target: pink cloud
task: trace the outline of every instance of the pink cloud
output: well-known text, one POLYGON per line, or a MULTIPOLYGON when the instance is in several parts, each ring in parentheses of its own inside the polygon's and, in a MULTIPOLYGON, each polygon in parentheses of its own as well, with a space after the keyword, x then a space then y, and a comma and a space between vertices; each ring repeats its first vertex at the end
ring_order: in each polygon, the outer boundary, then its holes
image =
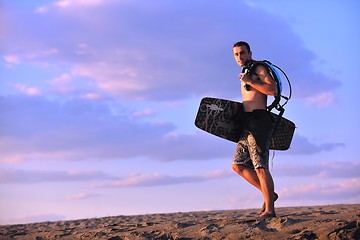
POLYGON ((118 63, 100 62, 94 62, 92 63, 82 64, 74 66, 70 74, 74 77, 85 77, 89 79, 97 86, 99 90, 103 91, 111 95, 119 97, 124 96, 130 95, 135 92, 144 91, 147 87, 145 83, 139 80, 138 76, 138 72, 136 67, 132 67, 116 64, 118 63))
POLYGON ((93 7, 101 5, 103 2, 103 0, 59 0, 53 3, 53 5, 57 7, 64 8, 72 7, 77 6, 93 7))
POLYGON ((138 111, 133 112, 132 115, 134 117, 143 117, 150 116, 154 115, 155 111, 153 109, 148 108, 138 111))
POLYGON ((313 182, 311 183, 294 186, 290 188, 284 188, 279 191, 279 195, 285 198, 310 200, 311 199, 317 200, 315 199, 347 199, 353 197, 359 197, 360 193, 360 178, 350 178, 352 179, 341 180, 343 181, 335 180, 325 183, 319 183, 313 182))
POLYGON ((337 178, 351 178, 359 176, 360 168, 360 164, 356 162, 346 161, 340 162, 325 162, 314 164, 309 165, 305 164, 286 164, 277 166, 274 171, 278 176, 293 177, 302 177, 315 176, 322 179, 337 178))
POLYGON ((62 74, 58 77, 57 77, 50 81, 51 83, 56 84, 61 84, 68 83, 72 78, 71 74, 67 73, 64 73, 62 74))
POLYGON ((65 200, 69 201, 80 200, 84 200, 89 199, 91 198, 101 196, 98 194, 93 194, 85 193, 81 192, 81 193, 76 194, 65 197, 65 200))
POLYGON ((170 177, 158 173, 146 174, 140 174, 136 173, 138 174, 133 174, 128 177, 129 178, 117 180, 110 184, 112 185, 109 186, 118 187, 128 187, 135 186, 152 184, 157 183, 164 181, 170 177))
POLYGON ((54 7, 64 9, 78 7, 96 7, 101 5, 105 2, 102 0, 57 0, 51 4, 37 7, 35 11, 37 13, 44 14, 50 11, 50 9, 54 7))
POLYGON ((320 108, 326 107, 334 103, 335 102, 335 98, 333 94, 334 93, 328 92, 323 92, 325 93, 321 93, 315 96, 309 97, 306 99, 305 106, 314 105, 320 108))
POLYGON ((201 174, 201 176, 207 179, 217 178, 228 177, 232 175, 233 175, 233 171, 231 170, 218 169, 216 170, 215 170, 201 174))
POLYGON ((159 173, 145 174, 135 173, 131 174, 126 178, 115 180, 109 183, 94 185, 93 188, 103 188, 114 187, 118 188, 129 187, 142 187, 146 186, 150 187, 157 186, 169 185, 186 183, 190 183, 207 181, 215 179, 225 178, 234 176, 233 172, 229 170, 216 170, 204 173, 196 175, 188 176, 172 176, 166 175, 159 173))
POLYGON ((101 94, 100 94, 96 92, 88 92, 83 94, 79 97, 82 99, 89 100, 97 100, 101 98, 102 98, 101 94))
POLYGON ((24 84, 20 83, 16 83, 15 86, 16 89, 22 93, 23 93, 29 96, 37 96, 42 95, 42 91, 39 88, 35 87, 30 87, 24 84))
POLYGON ((72 80, 74 76, 70 73, 62 73, 61 75, 49 81, 50 85, 55 89, 55 91, 63 94, 67 94, 71 93, 75 90, 75 86, 73 84, 71 80, 72 80))
POLYGON ((3 58, 4 62, 5 60, 5 65, 7 68, 11 68, 15 65, 17 65, 21 63, 20 57, 16 55, 7 55, 3 56, 3 58))
POLYGON ((6 55, 2 57, 4 58, 2 59, 4 59, 6 63, 11 64, 20 64, 21 61, 20 60, 19 56, 15 55, 6 55))
POLYGON ((92 170, 94 171, 74 171, 70 170, 66 171, 56 171, 34 170, 7 169, 0 169, 0 184, 30 184, 34 183, 57 182, 80 181, 85 181, 104 180, 112 179, 114 178, 100 171, 92 170))

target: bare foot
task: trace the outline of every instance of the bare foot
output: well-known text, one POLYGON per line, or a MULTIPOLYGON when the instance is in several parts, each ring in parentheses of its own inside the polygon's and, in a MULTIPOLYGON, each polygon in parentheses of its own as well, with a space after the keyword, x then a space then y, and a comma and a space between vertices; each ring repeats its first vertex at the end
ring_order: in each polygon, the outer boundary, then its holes
MULTIPOLYGON (((259 213, 259 215, 263 214, 266 208, 265 203, 263 203, 261 210, 259 213)), ((278 198, 278 194, 274 192, 274 203, 278 198)))
POLYGON ((265 212, 261 214, 260 213, 260 217, 263 219, 270 218, 275 218, 276 216, 275 212, 271 213, 265 212))

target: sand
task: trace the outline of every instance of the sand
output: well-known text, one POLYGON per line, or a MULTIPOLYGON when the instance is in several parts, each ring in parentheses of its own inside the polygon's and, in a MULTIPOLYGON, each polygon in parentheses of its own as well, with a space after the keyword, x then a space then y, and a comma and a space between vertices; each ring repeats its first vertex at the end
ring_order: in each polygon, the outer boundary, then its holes
POLYGON ((76 220, 13 225, 0 225, 0 239, 87 239, 129 240, 134 239, 239 239, 360 239, 360 204, 344 204, 340 205, 293 207, 277 208, 277 217, 270 219, 260 219, 258 215, 258 209, 214 211, 190 212, 185 213, 155 214, 131 216, 118 216, 99 218, 76 220))

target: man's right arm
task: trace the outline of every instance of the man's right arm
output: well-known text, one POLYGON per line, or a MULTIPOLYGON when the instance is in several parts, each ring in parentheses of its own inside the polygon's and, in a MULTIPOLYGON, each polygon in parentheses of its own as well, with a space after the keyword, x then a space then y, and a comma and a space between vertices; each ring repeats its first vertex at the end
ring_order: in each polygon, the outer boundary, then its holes
POLYGON ((246 74, 242 74, 242 76, 241 80, 244 84, 248 84, 249 85, 258 91, 266 95, 274 96, 278 94, 277 84, 268 71, 266 67, 265 67, 261 65, 257 66, 255 70, 255 74, 251 74, 250 76, 246 74))

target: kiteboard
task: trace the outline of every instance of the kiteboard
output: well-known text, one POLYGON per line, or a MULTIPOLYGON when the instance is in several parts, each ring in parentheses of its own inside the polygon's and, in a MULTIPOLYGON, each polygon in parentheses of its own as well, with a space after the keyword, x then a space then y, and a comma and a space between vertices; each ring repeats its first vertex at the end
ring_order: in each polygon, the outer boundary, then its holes
MULTIPOLYGON (((237 143, 243 131, 239 122, 239 120, 244 112, 243 104, 239 102, 223 99, 208 97, 206 97, 201 100, 196 117, 195 122, 196 127, 209 133, 227 140, 237 143)), ((277 150, 286 150, 290 148, 291 143, 296 126, 293 122, 281 116, 280 120, 271 138, 270 149, 277 150)), ((270 112, 271 116, 275 125, 279 116, 272 112, 270 112)))

